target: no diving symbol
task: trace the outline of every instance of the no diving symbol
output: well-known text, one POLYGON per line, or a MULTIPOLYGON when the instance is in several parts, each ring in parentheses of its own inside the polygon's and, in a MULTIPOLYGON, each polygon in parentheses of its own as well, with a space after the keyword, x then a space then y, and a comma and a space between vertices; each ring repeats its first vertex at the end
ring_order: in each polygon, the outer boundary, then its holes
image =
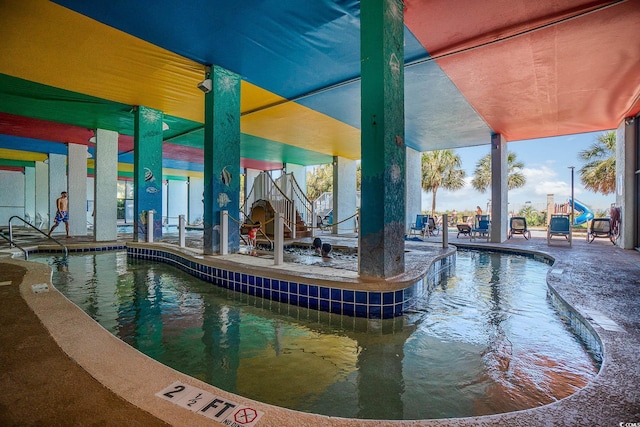
POLYGON ((257 417, 257 413, 254 409, 250 408, 243 408, 239 410, 234 414, 234 419, 236 423, 243 424, 248 424, 254 421, 257 417))

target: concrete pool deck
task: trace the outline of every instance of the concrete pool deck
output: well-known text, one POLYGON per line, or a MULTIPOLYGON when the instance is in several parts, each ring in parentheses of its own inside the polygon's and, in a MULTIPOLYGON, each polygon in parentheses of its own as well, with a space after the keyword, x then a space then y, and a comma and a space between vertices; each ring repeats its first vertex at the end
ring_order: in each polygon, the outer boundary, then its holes
MULTIPOLYGON (((519 252, 547 254, 556 260, 547 277, 548 284, 590 324, 601 339, 604 350, 604 359, 600 373, 584 388, 564 399, 549 405, 518 412, 480 417, 436 420, 392 421, 343 419, 296 412, 256 402, 225 392, 168 368, 137 352, 103 329, 56 291, 34 293, 31 285, 51 282, 48 267, 0 257, 0 316, 2 320, 0 358, 0 425, 142 425, 208 426, 221 424, 154 395, 176 381, 191 385, 227 400, 256 409, 264 413, 255 426, 460 426, 497 425, 529 426, 544 425, 573 426, 577 425, 604 426, 640 422, 640 252, 619 249, 603 238, 589 244, 576 235, 572 249, 562 240, 554 239, 549 247, 543 233, 535 232, 531 241, 517 236, 499 245, 449 235, 450 245, 511 249, 519 252)), ((436 236, 424 242, 407 242, 408 270, 416 263, 427 264, 443 253, 436 236)), ((289 270, 302 269, 301 274, 329 276, 336 280, 354 280, 353 269, 292 263, 286 265, 289 270)), ((322 239, 337 245, 354 246, 358 242, 355 238, 321 235, 322 239)), ((89 247, 93 245, 89 238, 68 238, 69 247, 89 247)), ((243 255, 230 255, 240 262, 256 263, 256 258, 243 255)), ((263 268, 276 268, 263 260, 263 268)))

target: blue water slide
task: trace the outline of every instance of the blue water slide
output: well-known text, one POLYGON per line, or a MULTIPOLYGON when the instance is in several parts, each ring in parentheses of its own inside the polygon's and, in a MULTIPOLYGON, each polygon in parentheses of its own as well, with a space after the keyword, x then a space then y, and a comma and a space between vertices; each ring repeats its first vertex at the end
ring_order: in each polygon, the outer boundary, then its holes
MULTIPOLYGON (((579 201, 574 199, 573 204, 574 202, 576 212, 581 214, 574 216, 574 225, 579 225, 591 220, 594 218, 594 212, 588 207, 579 201)), ((572 199, 569 197, 569 204, 572 204, 572 199)))

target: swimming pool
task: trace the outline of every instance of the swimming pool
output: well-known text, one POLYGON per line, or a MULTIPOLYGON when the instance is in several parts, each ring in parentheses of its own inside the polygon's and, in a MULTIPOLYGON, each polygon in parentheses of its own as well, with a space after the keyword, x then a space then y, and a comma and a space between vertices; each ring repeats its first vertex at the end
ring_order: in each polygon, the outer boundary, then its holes
POLYGON ((373 320, 341 316, 275 302, 223 289, 199 280, 165 264, 129 259, 123 251, 70 256, 64 263, 60 257, 31 257, 54 266, 54 285, 113 334, 162 363, 221 388, 260 401, 299 410, 342 417, 385 419, 416 419, 458 417, 505 412, 539 406, 572 394, 595 376, 599 367, 577 338, 569 332, 549 302, 545 280, 548 265, 526 257, 484 252, 459 252, 454 274, 446 275, 433 291, 424 296, 414 312, 393 319, 373 320))

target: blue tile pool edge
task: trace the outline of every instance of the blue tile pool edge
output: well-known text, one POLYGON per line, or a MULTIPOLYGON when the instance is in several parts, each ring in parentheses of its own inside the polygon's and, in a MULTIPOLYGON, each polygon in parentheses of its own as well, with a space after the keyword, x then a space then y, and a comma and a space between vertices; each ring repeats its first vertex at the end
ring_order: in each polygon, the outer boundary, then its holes
POLYGON ((430 290, 440 279, 442 275, 450 272, 455 263, 455 253, 434 260, 422 278, 404 288, 390 291, 367 291, 342 287, 336 288, 326 285, 306 282, 297 278, 284 279, 266 276, 263 272, 257 275, 233 269, 204 264, 185 254, 177 253, 161 247, 151 248, 126 245, 127 257, 167 263, 195 277, 223 288, 270 300, 316 310, 354 317, 360 317, 372 319, 388 319, 401 316, 413 307, 420 297, 430 290))

